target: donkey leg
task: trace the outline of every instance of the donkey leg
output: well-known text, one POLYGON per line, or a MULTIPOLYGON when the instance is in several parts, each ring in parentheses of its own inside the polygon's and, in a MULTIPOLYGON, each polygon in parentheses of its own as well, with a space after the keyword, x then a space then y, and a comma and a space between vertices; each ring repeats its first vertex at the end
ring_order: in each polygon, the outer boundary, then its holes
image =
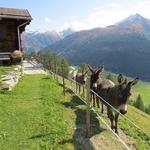
POLYGON ((102 106, 101 113, 105 112, 104 111, 104 106, 102 102, 101 103, 101 108, 102 106))
POLYGON ((76 85, 76 94, 78 92, 77 89, 77 82, 76 85))
POLYGON ((108 106, 107 108, 107 112, 109 120, 110 118, 111 126, 112 131, 113 130, 115 126, 114 123, 114 116, 112 111, 108 106))
POLYGON ((119 134, 118 133, 118 121, 119 113, 116 113, 115 116, 115 133, 119 134))
POLYGON ((97 96, 96 99, 97 107, 100 108, 99 103, 99 98, 97 96))
POLYGON ((83 98, 85 95, 85 90, 83 86, 83 98))
POLYGON ((114 115, 112 114, 110 118, 111 124, 111 128, 113 131, 115 127, 114 122, 114 115))
POLYGON ((80 84, 79 87, 79 93, 80 95, 81 88, 80 84))
POLYGON ((93 105, 93 97, 91 92, 90 94, 90 100, 92 107, 93 105))
POLYGON ((110 117, 111 125, 111 129, 114 130, 114 115, 111 119, 110 117))
POLYGON ((95 96, 96 95, 92 94, 93 103, 93 107, 95 107, 95 96))

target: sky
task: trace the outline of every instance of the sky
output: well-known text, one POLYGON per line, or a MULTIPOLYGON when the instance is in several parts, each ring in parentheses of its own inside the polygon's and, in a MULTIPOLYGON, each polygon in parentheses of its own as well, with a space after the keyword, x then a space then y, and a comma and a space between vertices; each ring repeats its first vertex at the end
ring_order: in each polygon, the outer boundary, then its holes
POLYGON ((70 28, 74 29, 76 31, 84 30, 93 28, 98 27, 103 27, 114 24, 131 15, 133 15, 137 13, 147 18, 150 18, 150 11, 149 13, 150 5, 150 0, 0 0, 0 7, 19 8, 28 9, 33 19, 31 23, 27 28, 27 30, 34 31, 38 31, 42 32, 55 30, 55 31, 59 32, 65 29, 70 28))

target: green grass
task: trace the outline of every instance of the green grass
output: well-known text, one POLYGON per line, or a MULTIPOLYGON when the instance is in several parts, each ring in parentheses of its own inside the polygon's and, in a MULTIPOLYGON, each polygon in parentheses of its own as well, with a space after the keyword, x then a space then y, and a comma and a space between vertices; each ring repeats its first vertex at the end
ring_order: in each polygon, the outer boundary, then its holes
MULTIPOLYGON (((119 133, 120 136, 125 142, 126 143, 128 143, 128 145, 131 145, 131 142, 134 149, 143 150, 149 150, 150 142, 150 127, 149 123, 150 117, 149 115, 141 111, 134 107, 129 105, 128 107, 128 111, 126 115, 135 125, 139 127, 137 128, 127 120, 121 117, 119 117, 119 121, 118 125, 119 133), (120 129, 124 132, 125 135, 121 134, 120 133, 121 132, 120 129), (141 128, 141 130, 139 129, 140 128, 141 128)), ((106 122, 110 124, 109 118, 108 120, 106 113, 107 114, 106 110, 105 108, 105 113, 103 114, 102 115, 106 122)))
POLYGON ((150 105, 150 83, 146 82, 139 82, 133 89, 134 92, 132 98, 133 100, 137 100, 136 99, 138 95, 139 94, 140 94, 145 105, 150 105))
POLYGON ((70 120, 72 119, 74 122, 74 116, 70 115, 70 110, 67 109, 60 103, 64 101, 62 94, 62 89, 54 82, 50 78, 40 75, 35 75, 33 76, 24 76, 23 78, 17 86, 12 92, 1 92, 0 97, 0 149, 6 150, 10 149, 12 150, 29 149, 49 149, 47 148, 56 149, 61 149, 66 146, 72 148, 72 144, 60 144, 63 140, 68 140, 72 137, 71 133, 74 126, 70 120), (68 116, 65 118, 63 117, 68 116))
POLYGON ((132 120, 133 120, 134 124, 135 123, 141 128, 148 134, 150 134, 150 124, 149 119, 150 121, 150 115, 147 114, 134 107, 129 105, 128 110, 127 116, 132 120))
MULTIPOLYGON (((132 124, 128 121, 123 119, 120 117, 119 123, 120 127, 127 136, 131 138, 125 141, 130 145, 132 143, 133 147, 139 150, 148 150, 150 145, 150 127, 149 123, 150 117, 149 115, 132 106, 129 105, 128 107, 128 111, 127 115, 132 122, 142 129, 143 130, 141 130, 137 128, 132 124)), ((102 132, 100 136, 102 136, 102 139, 99 140, 102 140, 104 143, 105 136, 109 133, 106 133, 102 132)), ((139 84, 144 83, 140 81, 139 84)), ((106 117, 106 113, 104 116, 106 117)), ((107 120, 108 122, 108 119, 107 120)), ((109 134, 110 135, 110 132, 109 134)))
MULTIPOLYGON (((65 99, 63 95, 63 90, 61 86, 55 81, 48 76, 40 75, 29 75, 23 77, 13 91, 1 91, 0 94, 0 149, 5 150, 11 149, 12 150, 50 150, 48 149, 63 150, 86 149, 86 146, 89 147, 89 143, 84 143, 82 139, 85 139, 85 128, 86 130, 85 121, 86 111, 85 106, 75 95, 67 93, 65 99)), ((107 131, 102 132, 99 121, 92 112, 91 120, 92 118, 92 129, 91 134, 94 138, 95 135, 101 134, 102 141, 101 146, 104 142, 106 143, 105 147, 110 144, 109 148, 114 147, 114 149, 124 149, 111 133, 107 131)))
POLYGON ((136 145, 139 150, 145 150, 150 148, 148 148, 150 145, 150 126, 149 119, 150 121, 150 116, 143 112, 139 110, 132 106, 129 106, 127 115, 130 120, 132 120, 134 124, 135 124, 142 129, 142 131, 134 126, 130 123, 127 121, 123 119, 120 119, 120 123, 119 123, 121 127, 124 131, 127 134, 135 139, 136 139, 136 145), (142 132, 143 131, 145 132, 142 132))
POLYGON ((8 71, 12 71, 14 68, 14 66, 9 66, 3 67, 5 66, 0 66, 0 79, 2 74, 3 76, 5 72, 8 71))
MULTIPOLYGON (((12 150, 44 150, 53 149, 58 150, 65 149, 63 150, 85 149, 89 146, 87 142, 82 142, 85 137, 86 108, 84 104, 74 95, 68 92, 67 93, 65 99, 63 95, 63 90, 61 86, 49 76, 41 75, 27 75, 22 78, 17 86, 11 92, 7 91, 1 91, 0 94, 0 149, 5 150, 11 149, 12 150)), ((105 128, 101 121, 99 121, 94 113, 91 113, 91 136, 97 144, 102 145, 106 149, 110 149, 112 148, 117 150, 124 149, 112 134, 108 131, 105 128)), ((129 107, 129 117, 133 119, 141 128, 145 129, 146 132, 150 132, 149 122, 150 118, 149 116, 136 109, 129 107)), ((136 147, 143 147, 146 149, 147 145, 143 139, 141 138, 138 139, 134 134, 129 135, 133 137, 139 142, 136 142, 136 147)), ((125 123, 121 120, 123 130, 128 134, 135 132, 132 126, 130 132, 128 128, 126 121, 125 123)))

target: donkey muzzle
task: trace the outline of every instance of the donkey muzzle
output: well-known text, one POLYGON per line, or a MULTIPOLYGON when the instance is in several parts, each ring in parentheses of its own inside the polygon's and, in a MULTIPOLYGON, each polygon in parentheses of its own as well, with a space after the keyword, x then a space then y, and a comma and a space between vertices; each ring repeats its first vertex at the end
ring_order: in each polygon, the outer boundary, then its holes
POLYGON ((123 114, 127 113, 127 104, 122 104, 120 105, 118 110, 119 110, 121 114, 123 114))
POLYGON ((97 83, 94 83, 93 86, 93 88, 97 88, 97 83))
POLYGON ((127 111, 121 110, 120 109, 120 113, 124 115, 125 113, 126 115, 127 111))

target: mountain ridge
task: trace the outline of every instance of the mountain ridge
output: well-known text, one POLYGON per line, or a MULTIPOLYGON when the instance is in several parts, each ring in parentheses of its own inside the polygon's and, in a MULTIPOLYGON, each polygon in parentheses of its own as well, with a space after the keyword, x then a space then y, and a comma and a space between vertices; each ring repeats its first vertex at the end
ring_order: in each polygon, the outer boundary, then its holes
POLYGON ((53 44, 58 41, 74 33, 75 31, 73 29, 69 28, 67 29, 66 29, 60 32, 56 32, 55 30, 42 32, 36 31, 30 31, 23 33, 22 38, 23 44, 23 48, 25 52, 30 53, 32 51, 38 51, 44 48, 49 45, 53 44))
POLYGON ((145 66, 150 66, 150 60, 149 62, 150 54, 150 20, 147 19, 141 16, 136 14, 129 17, 123 20, 123 22, 102 28, 96 28, 89 30, 85 30, 77 32, 51 45, 45 48, 44 50, 49 49, 53 49, 56 53, 60 54, 64 57, 67 57, 70 63, 76 65, 83 63, 89 63, 94 66, 104 65, 106 69, 118 73, 123 73, 129 76, 138 76, 143 79, 150 81, 149 75, 150 73, 150 69, 145 68, 145 66))

